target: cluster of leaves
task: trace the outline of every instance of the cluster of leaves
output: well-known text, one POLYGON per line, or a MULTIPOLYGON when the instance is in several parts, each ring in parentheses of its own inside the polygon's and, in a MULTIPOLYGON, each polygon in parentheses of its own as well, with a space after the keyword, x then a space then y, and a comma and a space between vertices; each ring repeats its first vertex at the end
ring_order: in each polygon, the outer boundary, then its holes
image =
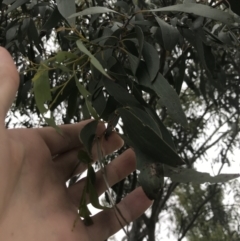
MULTIPOLYGON (((176 182, 225 182, 239 175, 221 175, 214 177, 189 169, 179 168, 184 162, 191 167, 185 156, 180 157, 177 153, 182 154, 165 125, 172 126, 173 121, 177 123, 175 130, 183 132, 188 133, 190 123, 181 106, 179 95, 185 91, 184 82, 195 95, 204 99, 206 103, 213 102, 215 106, 220 106, 227 112, 237 112, 239 108, 239 93, 236 66, 228 66, 233 63, 231 56, 236 55, 234 63, 238 63, 239 57, 236 48, 239 44, 238 34, 239 18, 231 12, 192 1, 186 1, 182 4, 158 8, 156 5, 138 4, 128 1, 102 2, 104 1, 81 2, 77 6, 74 1, 39 1, 5 0, 2 4, 2 21, 1 44, 11 51, 20 70, 21 82, 15 107, 21 110, 28 109, 42 116, 47 124, 56 127, 52 114, 67 104, 66 112, 62 117, 64 124, 92 117, 97 120, 101 119, 108 123, 107 133, 119 123, 123 125, 122 137, 128 145, 134 148, 137 156, 137 167, 140 171, 139 180, 149 198, 156 198, 163 185, 164 177, 169 177, 176 182), (46 49, 46 42, 50 40, 55 29, 56 38, 52 42, 52 48, 46 49), (51 110, 50 118, 44 114, 51 110), (9 21, 9 14, 13 20, 9 21), (53 51, 55 43, 57 48, 53 51), (235 96, 228 94, 234 92, 235 96)), ((191 139, 187 138, 176 143, 189 143, 191 139)), ((190 107, 185 106, 184 109, 189 111, 190 107)), ((195 155, 195 160, 201 153, 195 155)))

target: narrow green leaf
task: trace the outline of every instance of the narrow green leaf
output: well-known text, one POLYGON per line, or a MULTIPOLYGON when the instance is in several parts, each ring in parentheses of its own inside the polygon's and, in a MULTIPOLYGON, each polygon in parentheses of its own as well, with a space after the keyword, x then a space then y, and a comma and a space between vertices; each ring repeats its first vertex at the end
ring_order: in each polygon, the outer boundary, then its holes
POLYGON ((62 15, 60 14, 58 9, 57 6, 55 6, 51 14, 47 20, 44 24, 42 28, 43 30, 48 31, 57 26, 58 22, 62 19, 62 15))
POLYGON ((92 104, 94 108, 98 114, 100 116, 101 116, 106 106, 106 99, 104 95, 104 93, 102 89, 100 89, 99 94, 96 95, 94 94, 91 99, 92 103, 92 104))
POLYGON ((137 68, 138 68, 139 60, 139 58, 132 54, 128 52, 128 54, 127 54, 129 59, 130 65, 132 72, 133 75, 135 76, 137 68))
POLYGON ((83 119, 91 119, 91 116, 87 107, 86 103, 85 101, 82 105, 82 109, 83 119))
POLYGON ((161 103, 165 106, 167 107, 167 111, 173 120, 179 123, 184 127, 188 126, 186 117, 184 113, 178 96, 176 92, 164 77, 159 73, 156 79, 152 85, 152 87, 155 91, 157 95, 161 98, 161 103))
POLYGON ((44 105, 47 101, 51 101, 52 97, 51 98, 50 85, 49 81, 48 70, 42 65, 41 65, 32 80, 33 82, 33 87, 36 104, 41 114, 44 114, 47 110, 47 109, 44 105))
POLYGON ((114 3, 115 7, 119 7, 126 13, 128 13, 130 9, 130 6, 127 2, 123 1, 118 1, 114 3))
POLYGON ((3 0, 3 2, 2 3, 7 5, 11 4, 17 0, 3 0))
POLYGON ((93 56, 90 58, 90 61, 95 68, 97 69, 104 75, 110 79, 112 79, 106 72, 98 60, 93 56))
POLYGON ((108 121, 109 117, 120 105, 114 98, 114 97, 110 95, 107 100, 106 105, 102 113, 101 114, 100 118, 106 121, 108 121))
POLYGON ((161 136, 164 141, 176 152, 176 148, 171 135, 168 130, 162 122, 158 115, 156 113, 154 109, 152 108, 145 108, 146 112, 148 112, 152 117, 158 125, 159 128, 162 136, 161 136))
POLYGON ((141 62, 140 68, 138 72, 138 80, 140 84, 144 86, 153 90, 161 99, 161 104, 162 104, 167 107, 168 114, 170 115, 173 120, 181 124, 182 126, 187 127, 187 120, 182 108, 181 105, 179 98, 176 92, 170 85, 166 79, 159 73, 157 77, 153 83, 151 83, 148 77, 148 73, 146 73, 146 67, 143 62, 142 64, 141 62))
POLYGON ((111 9, 104 7, 96 6, 94 7, 86 8, 86 9, 80 12, 73 14, 70 16, 69 17, 69 18, 73 18, 86 15, 99 14, 107 13, 111 12, 119 14, 121 14, 111 9))
POLYGON ((69 18, 70 14, 71 16, 76 13, 76 7, 75 0, 56 0, 57 6, 59 11, 64 18, 68 21, 69 25, 73 27, 75 24, 75 17, 69 18))
POLYGON ((137 26, 137 25, 144 26, 150 26, 150 27, 154 26, 154 22, 147 20, 139 20, 135 21, 132 21, 131 24, 133 24, 137 26))
POLYGON ((99 202, 98 194, 95 186, 94 186, 96 178, 96 176, 93 167, 90 165, 88 168, 87 180, 88 184, 88 189, 87 191, 89 195, 90 202, 95 208, 103 210, 104 209, 109 209, 106 207, 101 205, 99 202))
POLYGON ((77 78, 76 74, 75 77, 75 79, 76 85, 79 91, 82 95, 84 98, 89 98, 87 97, 91 96, 91 93, 87 90, 86 89, 79 81, 77 78))
POLYGON ((99 70, 102 74, 111 79, 111 78, 106 72, 100 63, 91 53, 84 45, 80 39, 78 40, 76 41, 78 42, 76 42, 79 49, 80 50, 90 58, 90 61, 95 68, 99 70))
POLYGON ((90 157, 88 153, 86 151, 82 150, 81 149, 78 153, 78 158, 80 162, 85 164, 86 165, 91 164, 93 161, 90 157))
POLYGON ((164 174, 166 177, 170 177, 172 181, 177 182, 186 183, 190 182, 198 184, 205 183, 219 183, 226 182, 233 179, 240 177, 240 174, 221 174, 214 176, 212 176, 208 173, 199 172, 193 169, 192 169, 173 168, 165 166, 164 169, 164 174))
POLYGON ((161 131, 160 130, 157 124, 153 118, 148 113, 141 109, 134 107, 127 107, 127 109, 133 113, 143 124, 144 125, 145 125, 152 129, 155 133, 161 137, 162 137, 161 131))
MULTIPOLYGON (((87 182, 90 182, 88 183, 94 185, 96 181, 96 177, 95 172, 92 166, 89 164, 88 167, 87 180, 88 178, 87 182)), ((87 186, 87 188, 90 188, 90 186, 87 186)), ((89 192, 89 189, 87 189, 87 192, 89 192)))
POLYGON ((138 43, 139 47, 139 61, 142 55, 142 51, 144 42, 144 35, 142 30, 139 26, 135 26, 135 31, 137 35, 138 42, 139 44, 138 43))
POLYGON ((180 38, 180 34, 178 30, 172 26, 167 23, 163 20, 156 16, 155 17, 160 27, 161 32, 161 36, 164 46, 165 49, 169 51, 170 51, 175 47, 178 42, 180 38))
POLYGON ((56 61, 60 63, 65 61, 66 60, 76 59, 77 57, 78 56, 70 52, 64 51, 61 51, 57 52, 57 53, 55 57, 56 61))
POLYGON ((103 78, 102 80, 104 85, 106 88, 109 94, 114 97, 114 99, 124 106, 135 106, 139 108, 142 108, 141 104, 137 101, 133 95, 129 94, 129 92, 120 85, 113 81, 106 78, 103 78))
POLYGON ((15 25, 10 28, 6 31, 6 38, 7 42, 10 42, 16 37, 18 32, 19 24, 15 25))
POLYGON ((8 13, 17 8, 30 1, 28 0, 18 0, 14 2, 11 6, 12 7, 9 7, 6 13, 8 13))
POLYGON ((91 54, 91 53, 85 46, 80 39, 76 41, 76 43, 79 49, 80 50, 85 54, 90 57, 94 56, 91 54))
POLYGON ((93 107, 91 101, 87 99, 85 99, 87 108, 88 108, 88 110, 92 117, 96 120, 98 120, 99 119, 98 115, 96 111, 93 107))
POLYGON ((161 139, 161 137, 154 132, 151 128, 143 124, 141 120, 138 118, 126 108, 122 108, 117 110, 117 112, 121 117, 123 121, 125 130, 126 130, 127 136, 130 140, 133 147, 135 151, 139 151, 140 155, 144 156, 142 160, 137 159, 137 166, 140 170, 147 164, 155 162, 156 163, 163 163, 167 164, 171 166, 175 166, 183 164, 183 161, 171 147, 161 139))
POLYGON ((182 4, 179 4, 171 6, 155 9, 147 10, 145 11, 156 12, 181 12, 193 14, 204 17, 219 21, 226 24, 232 24, 236 22, 240 22, 240 21, 235 18, 234 19, 234 15, 212 7, 206 5, 193 3, 186 3, 182 4))
POLYGON ((91 158, 91 153, 93 142, 95 138, 97 126, 98 125, 98 121, 94 120, 84 126, 80 133, 80 139, 81 141, 84 145, 90 156, 91 158))
POLYGON ((145 41, 143 47, 143 49, 142 54, 146 64, 149 76, 150 76, 150 81, 153 81, 157 75, 157 74, 159 70, 160 62, 159 57, 157 51, 154 46, 150 44, 145 41))
POLYGON ((93 116, 95 120, 98 120, 99 118, 97 113, 95 109, 94 109, 90 100, 91 96, 91 93, 87 90, 86 89, 79 81, 76 76, 75 74, 75 80, 77 87, 79 91, 82 95, 84 97, 86 106, 91 116, 93 116))

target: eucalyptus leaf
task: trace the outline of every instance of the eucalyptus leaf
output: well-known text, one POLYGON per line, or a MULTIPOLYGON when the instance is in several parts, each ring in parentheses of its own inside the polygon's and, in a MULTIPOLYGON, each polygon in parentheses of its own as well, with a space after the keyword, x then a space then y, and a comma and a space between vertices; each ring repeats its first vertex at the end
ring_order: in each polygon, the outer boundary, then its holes
POLYGON ((75 0, 56 0, 57 6, 59 11, 64 18, 68 21, 69 25, 73 27, 75 24, 75 17, 69 18, 70 14, 71 16, 76 13, 76 9, 75 0))
POLYGON ((136 117, 142 121, 143 125, 145 125, 152 129, 155 133, 161 137, 162 137, 162 134, 158 125, 152 117, 144 110, 134 107, 127 107, 127 109, 133 113, 136 117))
POLYGON ((135 30, 137 37, 139 49, 139 59, 141 58, 142 52, 144 41, 144 35, 142 30, 139 26, 135 26, 135 30))
POLYGON ((159 57, 157 51, 154 47, 154 46, 150 44, 145 41, 143 47, 142 54, 146 64, 149 76, 150 76, 150 81, 153 81, 157 75, 157 74, 159 70, 160 62, 159 57))
POLYGON ((102 80, 104 85, 106 88, 109 94, 114 97, 115 100, 119 102, 122 106, 135 106, 139 108, 142 108, 141 104, 135 99, 133 95, 132 95, 125 89, 119 84, 113 81, 106 78, 103 78, 102 80))
POLYGON ((78 153, 78 157, 79 161, 85 164, 86 165, 91 164, 93 161, 87 152, 83 150, 80 150, 78 153))
POLYGON ((122 9, 127 13, 129 11, 130 7, 127 2, 123 1, 118 1, 113 4, 117 7, 120 7, 122 9))
POLYGON ((171 166, 175 166, 180 165, 184 163, 178 155, 168 144, 164 142, 162 138, 149 127, 147 126, 129 110, 126 108, 121 108, 116 111, 122 119, 127 135, 131 142, 132 147, 136 150, 139 150, 146 158, 139 160, 141 163, 137 161, 137 166, 140 170, 144 166, 150 162, 151 163, 155 162, 156 163, 164 163, 171 166))
POLYGON ((99 202, 98 195, 95 184, 96 180, 96 175, 94 170, 92 166, 90 164, 88 168, 87 179, 87 192, 89 195, 90 202, 95 208, 103 210, 104 209, 108 209, 108 207, 102 206, 99 202))
POLYGON ((167 111, 173 120, 179 123, 184 127, 186 128, 188 126, 186 117, 184 113, 178 96, 176 92, 164 77, 159 73, 156 79, 152 85, 152 86, 156 93, 161 99, 161 103, 165 106, 167 107, 167 111))
POLYGON ((174 142, 172 138, 172 136, 159 117, 156 113, 153 108, 147 107, 149 108, 145 108, 146 112, 154 119, 157 124, 159 129, 160 129, 162 139, 176 152, 176 148, 174 142))
POLYGON ((50 84, 49 80, 48 71, 43 65, 41 65, 32 80, 33 82, 33 88, 36 104, 41 114, 43 114, 48 110, 44 105, 47 101, 51 101, 52 99, 51 93, 50 90, 50 84))
POLYGON ((234 15, 212 7, 206 5, 193 3, 186 3, 182 4, 179 4, 156 9, 146 10, 144 11, 159 12, 181 12, 193 14, 204 17, 219 21, 226 24, 232 24, 236 22, 240 22, 240 21, 235 18, 234 15))
POLYGON ((80 50, 90 58, 90 61, 95 68, 99 70, 102 74, 111 79, 111 78, 106 72, 100 63, 91 53, 84 45, 80 39, 78 40, 76 41, 78 42, 76 42, 79 49, 80 50))
POLYGON ((87 98, 84 100, 86 101, 86 105, 88 109, 89 112, 94 119, 97 120, 99 119, 98 115, 96 111, 92 105, 91 101, 87 98))
POLYGON ((128 52, 128 55, 127 53, 129 60, 131 69, 134 76, 135 76, 138 66, 139 62, 139 58, 132 54, 128 52))
POLYGON ((3 2, 2 3, 7 5, 11 4, 17 0, 3 0, 3 2))
POLYGON ((181 124, 182 126, 187 127, 187 120, 182 108, 181 105, 179 98, 176 92, 170 85, 166 79, 159 73, 156 78, 156 79, 152 84, 149 80, 146 73, 144 73, 144 64, 141 69, 141 73, 138 75, 140 76, 138 79, 140 84, 149 88, 155 91, 155 92, 161 99, 161 104, 162 104, 167 107, 167 111, 173 120, 181 124))
POLYGON ((58 22, 62 19, 62 16, 59 11, 57 7, 55 6, 51 14, 47 20, 44 24, 42 28, 43 30, 48 31, 57 26, 58 22))
MULTIPOLYGON (((16 1, 10 6, 6 12, 7 13, 8 13, 17 8, 30 1, 28 0, 18 0, 16 1)), ((10 4, 12 2, 11 0, 10 4)), ((4 3, 6 3, 5 1, 4 3)))
POLYGON ((6 33, 6 38, 7 42, 9 42, 13 40, 15 37, 16 39, 18 29, 19 27, 18 23, 17 25, 15 25, 8 29, 6 33))
POLYGON ((178 169, 164 166, 164 174, 166 177, 170 177, 173 182, 177 182, 186 183, 190 182, 198 184, 207 183, 221 183, 229 181, 236 178, 240 177, 240 174, 221 174, 214 176, 212 176, 208 173, 203 172, 199 172, 193 169, 188 169, 178 168, 178 169))
POLYGON ((55 57, 56 61, 60 63, 65 61, 66 60, 76 59, 77 57, 78 56, 73 53, 65 51, 61 51, 57 52, 57 53, 55 57))
POLYGON ((80 139, 83 144, 88 152, 91 158, 91 152, 93 144, 94 138, 95 140, 96 133, 98 122, 99 121, 93 120, 84 126, 80 133, 80 139))
POLYGON ((164 46, 165 49, 169 51, 170 51, 175 47, 178 42, 180 38, 180 34, 178 30, 161 19, 157 16, 155 16, 156 19, 160 27, 161 32, 161 36, 164 46))
POLYGON ((81 84, 77 78, 76 74, 75 77, 75 82, 77 87, 79 91, 82 95, 84 98, 87 98, 92 95, 91 94, 84 86, 84 85, 81 84))
POLYGON ((94 6, 96 7, 91 7, 87 8, 80 12, 72 14, 69 18, 73 18, 86 15, 99 14, 108 13, 110 12, 119 14, 121 14, 111 9, 104 7, 98 6, 94 6))

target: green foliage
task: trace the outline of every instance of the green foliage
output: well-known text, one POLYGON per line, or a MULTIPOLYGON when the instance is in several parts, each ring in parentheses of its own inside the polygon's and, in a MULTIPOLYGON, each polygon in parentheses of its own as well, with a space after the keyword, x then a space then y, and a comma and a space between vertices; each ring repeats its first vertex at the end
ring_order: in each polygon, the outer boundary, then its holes
MULTIPOLYGON (((206 189, 198 185, 188 186, 183 196, 181 185, 176 191, 178 193, 179 201, 180 205, 181 203, 181 208, 178 207, 174 208, 178 224, 180 229, 185 230, 189 229, 189 232, 187 234, 187 240, 192 241, 205 241, 203 240, 218 241, 216 240, 223 241, 225 240, 230 241, 237 241, 240 237, 238 233, 234 231, 231 231, 230 222, 232 214, 226 211, 226 207, 222 204, 223 196, 223 190, 220 186, 214 185, 210 186, 206 189), (197 221, 199 225, 196 224, 196 219, 197 221), (209 202, 205 201, 209 199, 209 202), (188 215, 183 214, 187 213, 188 215), (187 227, 190 225, 190 228, 187 227)), ((179 240, 181 240, 181 236, 179 240)))

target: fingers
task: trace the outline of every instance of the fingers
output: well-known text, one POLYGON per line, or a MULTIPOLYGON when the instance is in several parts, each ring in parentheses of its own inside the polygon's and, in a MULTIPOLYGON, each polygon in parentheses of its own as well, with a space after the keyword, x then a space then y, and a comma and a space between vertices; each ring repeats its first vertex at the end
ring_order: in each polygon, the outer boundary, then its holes
POLYGON ((122 227, 138 218, 142 214, 149 208, 152 203, 147 197, 144 193, 141 187, 139 187, 123 199, 117 206, 121 214, 120 215, 112 209, 107 210, 99 213, 93 217, 93 221, 94 225, 87 227, 87 230, 91 241, 105 240, 106 239, 121 229, 122 227), (119 223, 118 219, 120 220, 121 224, 119 223), (121 217, 123 215, 124 219, 121 217))
MULTIPOLYGON (((78 147, 82 146, 82 145, 79 139, 79 134, 85 125, 93 120, 89 119, 91 120, 80 121, 82 122, 75 124, 62 125, 58 127, 62 130, 62 135, 59 134, 55 129, 51 127, 47 127, 38 129, 34 129, 34 131, 38 133, 42 138, 48 147, 50 151, 53 156, 59 154, 60 154, 78 147)), ((104 127, 105 128, 103 124, 99 124, 98 129, 98 131, 104 131, 104 127)))
MULTIPOLYGON (((120 181, 131 173, 136 169, 136 158, 134 153, 133 150, 129 149, 123 153, 106 166, 106 174, 109 185, 110 186, 111 186, 120 181)), ((84 187, 85 183, 85 179, 81 179, 80 181, 73 185, 69 187, 68 192, 69 190, 70 197, 75 205, 78 206, 82 195, 82 191, 84 187)), ((99 196, 100 195, 106 190, 106 185, 103 178, 101 170, 96 173, 96 182, 95 186, 99 196)))
MULTIPOLYGON (((83 146, 81 142, 80 143, 79 135, 81 131, 85 125, 94 120, 90 119, 89 120, 81 121, 80 123, 74 124, 62 125, 58 127, 62 130, 62 135, 58 134, 55 129, 51 127, 47 127, 38 129, 34 129, 34 131, 38 133, 42 138, 44 140, 50 151, 53 156, 59 154, 66 152, 78 147, 78 148, 83 146)), ((112 150, 114 146, 122 146, 123 142, 119 136, 115 141, 116 142, 106 141, 103 137, 103 151, 107 151, 109 153, 108 149, 112 150)), ((97 136, 101 136, 104 132, 106 128, 105 127, 104 123, 100 122, 99 122, 97 127, 96 134, 97 136)), ((96 145, 93 145, 92 154, 94 159, 96 158, 97 154, 97 149, 96 145)))
POLYGON ((19 75, 12 58, 11 56, 6 49, 0 47, 0 101, 1 105, 0 110, 0 120, 3 124, 7 112, 10 107, 12 103, 19 85, 19 75))
MULTIPOLYGON (((54 160, 56 167, 59 171, 60 175, 60 177, 64 183, 74 174, 75 175, 81 173, 85 171, 87 167, 81 160, 78 160, 78 153, 81 148, 76 148, 64 153, 55 158, 54 160)), ((102 149, 105 155, 111 154, 113 152, 118 149, 123 145, 123 141, 122 140, 116 132, 112 132, 110 136, 109 136, 107 140, 103 139, 101 143, 102 145, 102 149)), ((94 161, 98 160, 96 144, 93 147, 92 151, 93 155, 93 159, 94 161)))

